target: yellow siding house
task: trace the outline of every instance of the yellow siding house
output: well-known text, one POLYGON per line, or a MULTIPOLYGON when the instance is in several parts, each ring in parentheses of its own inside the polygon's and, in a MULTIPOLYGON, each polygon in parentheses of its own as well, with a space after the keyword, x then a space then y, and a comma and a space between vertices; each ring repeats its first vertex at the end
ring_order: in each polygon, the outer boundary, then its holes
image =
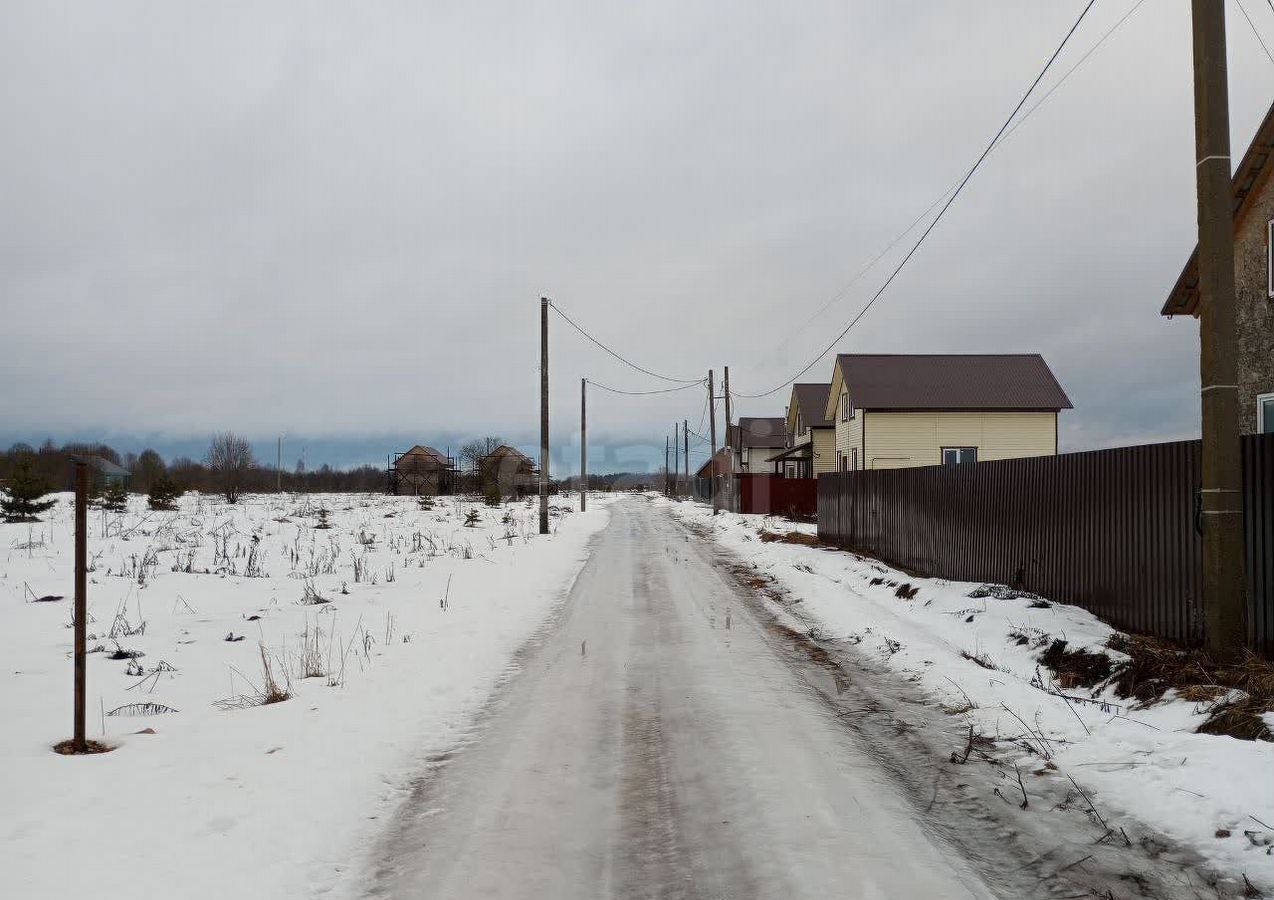
POLYGON ((842 354, 837 357, 823 413, 834 424, 835 470, 842 471, 965 463, 1056 454, 1058 447, 1057 419, 1059 411, 1073 406, 1039 354, 993 355, 892 355, 842 354))

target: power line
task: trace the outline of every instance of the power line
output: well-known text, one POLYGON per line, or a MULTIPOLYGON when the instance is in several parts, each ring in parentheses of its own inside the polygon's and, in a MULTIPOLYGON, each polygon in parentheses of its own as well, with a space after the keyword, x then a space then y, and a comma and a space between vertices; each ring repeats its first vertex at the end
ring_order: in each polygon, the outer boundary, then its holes
POLYGON ((586 383, 593 386, 612 393, 616 394, 637 396, 641 395, 664 394, 702 386, 703 382, 682 385, 663 389, 643 390, 634 391, 618 389, 601 384, 590 379, 585 379, 586 383))
POLYGON ((693 384, 701 384, 703 379, 685 379, 659 374, 636 364, 591 335, 559 308, 555 302, 550 301, 549 305, 556 312, 570 325, 588 340, 609 354, 637 371, 657 379, 676 383, 693 384))
POLYGON ((746 394, 735 391, 736 396, 757 399, 769 396, 792 384, 826 356, 865 315, 871 309, 910 260, 962 191, 968 182, 1008 129, 1011 123, 1062 51, 1097 0, 1089 0, 1080 14, 994 137, 961 180, 945 203, 908 252, 868 302, 831 343, 791 378, 771 389, 759 394, 746 394))
MULTIPOLYGON (((902 231, 897 235, 847 282, 823 305, 778 345, 773 353, 768 354, 766 358, 771 358, 831 307, 845 297, 851 287, 856 283, 924 220, 959 184, 958 178, 902 231)), ((1145 0, 1137 0, 1131 8, 1121 17, 1061 76, 1039 100, 1030 107, 994 145, 992 152, 999 149, 1017 130, 1079 68, 1144 4, 1145 0)), ((1274 12, 1274 0, 1267 1, 1274 12)))
MULTIPOLYGON (((1249 15, 1241 0, 1235 0, 1250 29, 1271 63, 1274 64, 1274 57, 1258 31, 1253 21, 1249 15)), ((1270 6, 1274 10, 1274 3, 1270 6)))

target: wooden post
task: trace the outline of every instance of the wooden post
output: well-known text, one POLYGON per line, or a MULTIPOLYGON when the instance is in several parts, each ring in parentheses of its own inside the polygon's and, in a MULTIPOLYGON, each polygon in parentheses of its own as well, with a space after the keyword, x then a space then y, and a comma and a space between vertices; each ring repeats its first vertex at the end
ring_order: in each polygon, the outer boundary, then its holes
POLYGON ((548 340, 548 317, 550 301, 545 297, 541 297, 541 428, 539 506, 539 534, 549 534, 548 498, 549 494, 549 407, 548 340))
POLYGON ((709 370, 707 383, 710 427, 711 495, 713 515, 716 515, 719 509, 719 494, 716 431, 714 385, 714 371, 709 370))
POLYGON ((580 419, 581 433, 580 440, 581 444, 580 457, 581 480, 580 507, 581 512, 586 511, 586 500, 588 480, 587 469, 586 414, 586 379, 581 377, 581 406, 580 419))
MULTIPOLYGON (((727 509, 737 512, 734 494, 733 465, 733 458, 734 448, 730 444, 730 433, 732 418, 732 413, 729 383, 729 368, 725 366, 723 372, 724 407, 726 424, 725 437, 725 444, 727 448, 726 497, 727 509)), ((740 452, 742 448, 742 435, 737 433, 740 452)))
POLYGON ((86 643, 87 621, 87 532, 89 481, 89 467, 86 460, 77 459, 74 464, 76 485, 75 516, 74 592, 74 705, 73 750, 80 753, 87 751, 86 730, 86 643))
POLYGON ((679 424, 674 422, 674 427, 673 446, 674 450, 673 479, 673 498, 679 497, 680 457, 680 449, 679 424))
POLYGON ((685 478, 687 491, 693 500, 693 488, 690 479, 690 467, 688 437, 688 420, 683 420, 682 426, 683 444, 683 457, 685 472, 685 478))

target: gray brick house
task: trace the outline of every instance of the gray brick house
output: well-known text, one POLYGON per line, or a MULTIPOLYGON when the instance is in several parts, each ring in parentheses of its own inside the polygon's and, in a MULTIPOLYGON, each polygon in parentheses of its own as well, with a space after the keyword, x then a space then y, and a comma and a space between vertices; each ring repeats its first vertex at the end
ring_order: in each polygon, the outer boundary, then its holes
MULTIPOLYGON (((1274 432, 1274 239, 1274 186, 1270 183, 1274 169, 1274 109, 1272 105, 1235 172, 1232 188, 1233 194, 1238 342, 1238 375, 1241 431, 1245 434, 1274 432)), ((1189 315, 1197 318, 1200 299, 1196 247, 1161 310, 1164 316, 1189 315)))

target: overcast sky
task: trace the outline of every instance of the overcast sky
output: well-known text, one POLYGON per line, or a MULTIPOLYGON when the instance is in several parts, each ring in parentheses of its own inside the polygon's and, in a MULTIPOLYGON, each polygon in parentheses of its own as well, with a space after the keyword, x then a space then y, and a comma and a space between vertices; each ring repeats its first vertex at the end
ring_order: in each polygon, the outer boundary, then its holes
MULTIPOLYGON (((729 364, 735 390, 754 394, 788 380, 837 334, 887 275, 907 241, 845 292, 840 289, 971 165, 1077 15, 1082 2, 566 3, 4 2, 0 41, 0 441, 93 436, 128 444, 201 447, 210 431, 231 428, 264 442, 288 433, 287 465, 307 445, 310 463, 375 461, 413 441, 446 444, 493 432, 529 447, 538 439, 538 296, 548 294, 583 325, 646 367, 686 378, 729 364)), ((1077 407, 1061 417, 1064 450, 1187 437, 1197 434, 1197 324, 1156 314, 1195 241, 1189 3, 1148 0, 987 162, 882 300, 836 349, 845 352, 1042 352, 1077 407)), ((705 400, 699 390, 641 398, 593 396, 589 441, 615 466, 647 463, 676 419, 699 423, 705 400)), ((553 321, 553 434, 574 466, 580 376, 633 390, 663 386, 607 357, 553 321)), ((1228 6, 1233 137, 1237 159, 1274 97, 1274 68, 1234 4, 1228 6)), ((1047 90, 1135 1, 1099 0, 1040 91, 1047 90)), ((743 415, 782 415, 787 393, 737 404, 743 415)), ((1274 43, 1274 13, 1266 3, 1244 0, 1258 28, 1274 43)), ((829 356, 802 380, 827 380, 829 356)))

